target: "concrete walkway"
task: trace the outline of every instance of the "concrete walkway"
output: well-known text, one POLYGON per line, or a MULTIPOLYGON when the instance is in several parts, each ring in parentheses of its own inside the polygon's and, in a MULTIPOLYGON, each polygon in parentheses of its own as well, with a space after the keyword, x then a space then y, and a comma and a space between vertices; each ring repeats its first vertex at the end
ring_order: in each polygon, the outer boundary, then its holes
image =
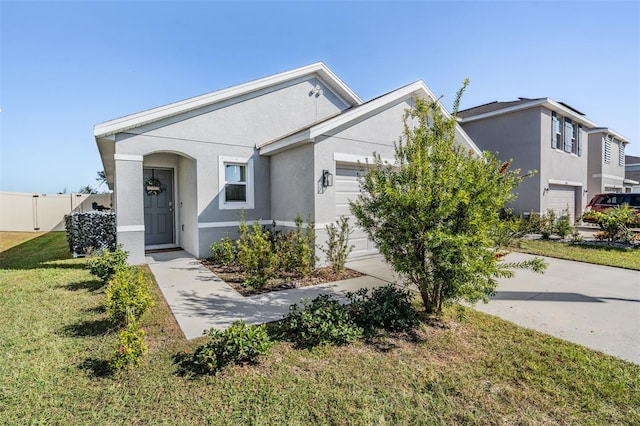
MULTIPOLYGON (((487 304, 477 304, 476 309, 502 318, 522 326, 540 331, 635 363, 640 365, 640 272, 550 258, 545 258, 549 266, 544 275, 519 270, 513 279, 500 279, 496 296, 487 304)), ((291 304, 300 302, 302 298, 313 298, 320 294, 331 294, 343 299, 345 293, 364 287, 371 288, 395 281, 394 274, 380 256, 348 262, 347 266, 367 275, 358 278, 310 287, 269 293, 250 297, 243 297, 184 251, 147 255, 147 261, 176 319, 187 339, 198 337, 211 327, 224 329, 234 321, 241 319, 248 323, 256 324, 282 319, 291 304)), ((508 257, 508 261, 522 261, 532 256, 513 252, 508 257)))
MULTIPOLYGON (((184 251, 176 251, 151 254, 146 255, 146 260, 163 294, 186 338, 191 339, 202 336, 204 331, 211 328, 226 329, 234 320, 242 320, 249 324, 259 324, 279 320, 287 313, 291 304, 298 303, 304 298, 312 299, 321 294, 329 294, 344 301, 346 292, 355 291, 363 287, 372 288, 386 284, 383 276, 391 274, 389 268, 382 268, 381 278, 366 276, 308 287, 274 292, 248 297, 242 296, 216 276, 196 259, 184 251)), ((377 264, 383 264, 379 259, 371 261, 377 264)))

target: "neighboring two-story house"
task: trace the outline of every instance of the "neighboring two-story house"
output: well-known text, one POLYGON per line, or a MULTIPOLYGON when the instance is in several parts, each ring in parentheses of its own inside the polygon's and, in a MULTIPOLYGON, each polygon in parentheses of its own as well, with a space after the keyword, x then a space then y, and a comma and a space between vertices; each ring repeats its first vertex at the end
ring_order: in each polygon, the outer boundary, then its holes
POLYGON ((573 219, 580 216, 590 198, 596 194, 604 192, 629 192, 633 182, 625 178, 625 146, 630 143, 629 139, 606 127, 599 127, 581 112, 565 103, 546 98, 520 98, 510 102, 494 102, 460 111, 457 117, 464 130, 481 149, 493 152, 502 160, 513 160, 512 167, 521 169, 523 174, 538 171, 533 177, 526 178, 517 189, 518 197, 510 206, 517 214, 533 211, 545 213, 549 208, 560 214, 567 210, 573 219))
POLYGON ((589 130, 588 143, 588 189, 590 193, 594 195, 602 192, 624 192, 626 187, 631 188, 625 182, 625 147, 630 141, 618 133, 608 128, 595 128, 589 130))
POLYGON ((552 209, 559 213, 568 211, 573 220, 580 215, 588 201, 588 159, 587 144, 590 130, 597 127, 594 123, 587 119, 583 113, 564 103, 547 98, 529 99, 525 97, 511 102, 495 102, 460 111, 457 116, 463 128, 480 149, 495 152, 500 159, 513 161, 512 168, 521 168, 523 175, 536 170, 536 174, 525 179, 517 189, 518 197, 510 206, 517 213, 525 213, 530 211, 543 212, 552 209))

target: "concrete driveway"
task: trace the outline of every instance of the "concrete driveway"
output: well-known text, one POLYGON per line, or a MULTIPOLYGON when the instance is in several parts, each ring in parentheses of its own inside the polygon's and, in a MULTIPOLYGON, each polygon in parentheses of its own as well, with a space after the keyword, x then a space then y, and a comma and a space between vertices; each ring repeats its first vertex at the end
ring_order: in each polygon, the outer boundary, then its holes
MULTIPOLYGON (((501 279, 496 294, 488 304, 477 304, 476 309, 502 318, 522 326, 540 331, 635 363, 640 365, 640 272, 552 258, 544 258, 549 266, 543 275, 527 271, 518 271, 513 279, 501 279)), ((513 252, 508 257, 508 261, 522 261, 533 256, 513 252)))
MULTIPOLYGON (((543 275, 528 271, 516 271, 515 277, 510 279, 500 279, 496 294, 488 304, 479 303, 474 307, 479 311, 494 315, 522 326, 555 336, 635 363, 640 365, 640 272, 552 258, 544 258, 549 266, 543 275)), ((393 281, 393 274, 383 261, 374 262, 369 260, 349 262, 349 267, 387 281, 393 281)), ((534 256, 511 252, 506 261, 523 261, 534 256)))

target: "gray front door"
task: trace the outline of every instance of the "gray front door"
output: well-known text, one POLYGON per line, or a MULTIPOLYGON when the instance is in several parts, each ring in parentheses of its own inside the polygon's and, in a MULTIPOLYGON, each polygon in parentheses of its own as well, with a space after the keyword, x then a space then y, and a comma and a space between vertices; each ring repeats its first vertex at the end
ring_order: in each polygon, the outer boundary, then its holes
POLYGON ((174 235, 173 170, 169 169, 159 169, 145 168, 143 172, 144 223, 145 225, 145 245, 171 244, 175 242, 174 235))

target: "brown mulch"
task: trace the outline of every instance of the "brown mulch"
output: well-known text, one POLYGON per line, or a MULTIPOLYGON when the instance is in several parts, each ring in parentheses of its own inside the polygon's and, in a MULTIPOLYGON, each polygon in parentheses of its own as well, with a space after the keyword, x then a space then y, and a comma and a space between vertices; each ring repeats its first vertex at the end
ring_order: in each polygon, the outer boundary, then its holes
POLYGON ((263 288, 257 288, 245 287, 241 284, 250 276, 243 272, 241 267, 234 265, 228 266, 217 263, 211 259, 200 259, 201 263, 210 270, 218 277, 244 296, 248 296, 304 287, 325 283, 344 280, 363 276, 364 274, 358 272, 347 268, 343 271, 337 274, 331 267, 326 267, 318 268, 306 277, 293 273, 284 273, 279 276, 269 279, 263 288))

